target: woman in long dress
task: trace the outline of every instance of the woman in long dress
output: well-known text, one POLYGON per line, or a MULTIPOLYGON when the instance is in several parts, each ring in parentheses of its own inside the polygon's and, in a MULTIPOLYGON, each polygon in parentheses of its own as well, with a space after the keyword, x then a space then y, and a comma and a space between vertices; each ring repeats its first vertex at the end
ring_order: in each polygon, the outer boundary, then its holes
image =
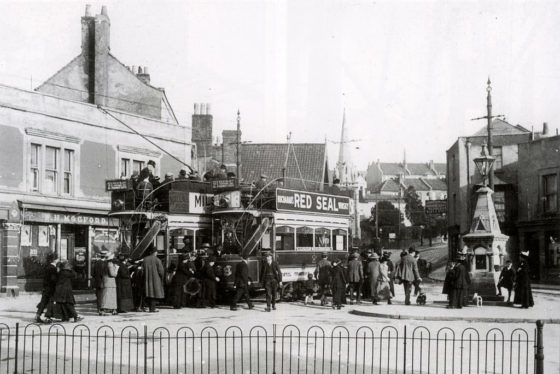
POLYGON ((84 318, 78 316, 74 306, 75 302, 72 287, 72 281, 76 276, 70 265, 66 260, 62 263, 60 263, 60 268, 54 293, 53 298, 55 313, 60 315, 63 322, 68 321, 73 318, 76 323, 84 318))
POLYGON ((377 284, 377 300, 382 300, 386 299, 388 304, 392 304, 391 297, 392 297, 391 293, 389 273, 389 270, 386 258, 382 257, 380 260, 379 273, 377 284))
POLYGON ((113 314, 117 314, 117 298, 116 277, 118 273, 118 266, 114 263, 113 259, 114 255, 111 252, 107 257, 107 272, 103 276, 102 283, 103 281, 103 287, 101 295, 101 310, 100 315, 105 315, 108 313, 113 314))
POLYGON ((129 270, 127 265, 126 256, 121 253, 118 257, 118 261, 115 263, 118 267, 116 278, 117 306, 117 311, 120 313, 124 313, 129 312, 134 310, 133 295, 130 271, 129 270))
POLYGON ((517 272, 517 276, 515 288, 514 304, 521 304, 521 308, 528 308, 534 306, 534 302, 532 292, 529 272, 527 258, 526 256, 522 256, 520 260, 519 266, 517 272))
POLYGON ((339 259, 334 262, 331 272, 332 274, 332 282, 331 286, 333 294, 333 301, 332 305, 333 309, 341 309, 342 304, 345 296, 346 288, 347 280, 346 282, 345 269, 341 265, 341 260, 339 259))

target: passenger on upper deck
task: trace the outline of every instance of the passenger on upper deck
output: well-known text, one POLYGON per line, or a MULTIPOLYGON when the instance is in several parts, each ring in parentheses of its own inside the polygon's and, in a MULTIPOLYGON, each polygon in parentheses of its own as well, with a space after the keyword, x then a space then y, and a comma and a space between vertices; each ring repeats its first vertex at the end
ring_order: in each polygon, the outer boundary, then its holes
POLYGON ((200 175, 199 175, 198 171, 194 170, 189 174, 189 180, 197 181, 201 181, 200 175))
MULTIPOLYGON (((143 173, 148 173, 149 178, 149 182, 152 184, 153 188, 157 188, 161 183, 159 180, 159 176, 154 176, 155 167, 156 165, 155 161, 151 160, 149 160, 147 165, 146 167, 142 169, 140 173, 145 172, 143 173)), ((143 180, 143 178, 140 179, 143 180)))
POLYGON ((174 174, 170 172, 168 172, 167 174, 166 172, 163 183, 167 183, 175 181, 174 180, 174 174))
POLYGON ((151 201, 151 193, 153 190, 153 186, 149 179, 149 172, 147 168, 145 168, 140 172, 139 181, 135 190, 137 200, 139 204, 147 201, 151 201))
POLYGON ((187 172, 186 168, 181 168, 179 172, 179 174, 177 178, 179 180, 183 180, 187 179, 187 172))
POLYGON ((214 178, 217 179, 227 179, 227 168, 225 164, 222 164, 219 169, 214 178))
POLYGON ((262 189, 266 186, 268 182, 267 181, 268 177, 264 174, 261 174, 260 179, 257 183, 256 181, 255 187, 256 187, 258 191, 262 189))

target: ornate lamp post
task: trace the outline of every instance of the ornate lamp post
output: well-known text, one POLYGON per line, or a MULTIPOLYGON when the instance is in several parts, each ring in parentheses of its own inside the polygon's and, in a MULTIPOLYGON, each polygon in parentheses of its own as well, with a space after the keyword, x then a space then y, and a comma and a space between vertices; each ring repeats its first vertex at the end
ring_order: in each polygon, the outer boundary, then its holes
POLYGON ((482 186, 488 186, 489 179, 495 159, 492 155, 487 155, 487 145, 483 143, 482 148, 481 155, 473 160, 483 180, 482 186))
POLYGON ((486 153, 486 144, 482 144, 481 155, 473 160, 482 178, 482 187, 476 191, 477 197, 476 207, 473 214, 470 231, 463 238, 467 251, 472 283, 470 293, 476 292, 487 301, 503 301, 503 298, 496 297, 496 287, 506 247, 508 236, 501 233, 492 197, 493 191, 487 186, 495 158, 486 153))

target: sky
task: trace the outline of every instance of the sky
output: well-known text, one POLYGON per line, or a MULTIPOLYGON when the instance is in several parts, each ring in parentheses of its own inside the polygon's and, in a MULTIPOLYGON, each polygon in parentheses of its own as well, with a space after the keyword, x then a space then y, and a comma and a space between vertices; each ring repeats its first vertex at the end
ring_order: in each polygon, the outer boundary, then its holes
POLYGON ((372 162, 399 162, 405 149, 407 162, 445 162, 445 152, 459 136, 472 134, 485 125, 485 121, 470 121, 486 114, 486 82, 490 76, 493 89, 493 113, 505 115, 508 122, 541 131, 543 121, 555 132, 560 122, 559 90, 560 86, 560 1, 351 1, 304 0, 284 1, 93 1, 3 0, 0 5, 0 83, 26 88, 35 88, 80 53, 81 22, 87 2, 95 15, 106 5, 111 22, 111 53, 126 65, 148 66, 153 86, 164 87, 174 109, 182 123, 189 124, 194 103, 210 103, 214 117, 214 136, 220 136, 222 129, 235 129, 237 109, 241 112, 242 139, 257 142, 284 142, 289 132, 293 142, 328 142, 330 166, 336 164, 344 108, 354 161, 362 171, 372 162))

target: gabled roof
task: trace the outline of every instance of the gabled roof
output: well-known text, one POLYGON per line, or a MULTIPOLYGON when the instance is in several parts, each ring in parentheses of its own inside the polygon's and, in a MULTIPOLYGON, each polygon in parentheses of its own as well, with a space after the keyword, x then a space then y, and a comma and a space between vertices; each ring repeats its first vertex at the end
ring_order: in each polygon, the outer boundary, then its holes
MULTIPOLYGON (((407 163, 406 168, 410 173, 410 174, 406 171, 402 163, 378 163, 384 175, 397 175, 401 174, 406 175, 436 175, 428 163, 407 163)), ((443 175, 446 173, 446 163, 434 163, 434 169, 439 173, 443 175)))
POLYGON ((398 182, 392 179, 389 179, 376 186, 372 189, 373 193, 390 192, 399 192, 400 188, 398 182))
POLYGON ((280 143, 262 143, 260 144, 242 144, 240 155, 241 167, 241 176, 246 182, 258 181, 261 174, 266 174, 269 180, 282 177, 282 171, 287 158, 285 187, 305 189, 310 190, 319 190, 326 179, 327 167, 327 159, 326 144, 322 143, 300 143, 296 144, 280 143), (301 181, 303 176, 304 182, 301 181))
POLYGON ((407 187, 405 188, 412 187, 417 191, 429 191, 430 187, 425 183, 424 183, 422 179, 418 178, 406 178, 403 180, 403 184, 407 187))
POLYGON ((424 183, 426 183, 431 186, 431 189, 437 191, 447 191, 447 185, 445 181, 440 179, 422 179, 424 183))
MULTIPOLYGON (((530 133, 530 131, 519 125, 515 126, 501 119, 496 118, 492 121, 491 125, 492 135, 516 135, 530 133)), ((488 134, 486 125, 481 128, 481 129, 471 136, 487 136, 488 134)))

